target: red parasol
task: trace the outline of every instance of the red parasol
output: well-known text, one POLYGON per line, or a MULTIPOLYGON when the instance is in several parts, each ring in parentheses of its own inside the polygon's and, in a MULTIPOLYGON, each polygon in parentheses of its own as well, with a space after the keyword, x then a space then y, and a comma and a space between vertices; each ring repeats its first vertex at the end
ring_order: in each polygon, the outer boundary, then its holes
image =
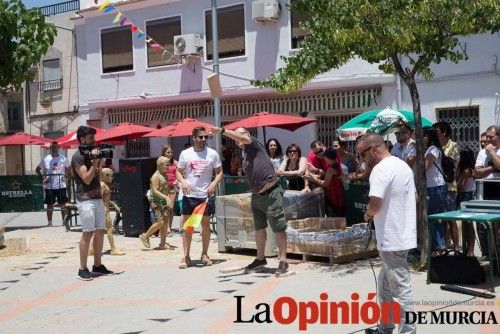
POLYGON ((13 145, 42 145, 46 143, 50 143, 52 141, 46 138, 28 134, 23 132, 19 132, 12 135, 10 135, 0 138, 0 146, 13 145))
MULTIPOLYGON (((68 148, 77 148, 79 144, 79 143, 76 136, 77 135, 77 131, 75 130, 57 139, 56 140, 61 148, 67 149, 68 148)), ((96 130, 96 134, 103 132, 105 130, 98 128, 93 128, 96 130)))
POLYGON ((156 130, 143 136, 146 137, 171 137, 192 136, 192 130, 197 127, 203 127, 209 130, 214 126, 212 124, 206 123, 190 118, 186 118, 182 120, 169 125, 161 129, 156 130))
POLYGON ((114 140, 123 140, 134 139, 139 138, 148 133, 154 131, 154 129, 130 123, 122 123, 117 126, 113 128, 107 129, 100 133, 96 134, 95 138, 96 142, 100 142, 114 140))
POLYGON ((235 129, 239 127, 248 128, 263 127, 267 126, 280 128, 285 129, 290 131, 294 131, 299 128, 306 125, 317 121, 316 119, 299 117, 280 114, 274 114, 267 112, 259 112, 247 118, 229 124, 224 128, 231 129, 235 129))

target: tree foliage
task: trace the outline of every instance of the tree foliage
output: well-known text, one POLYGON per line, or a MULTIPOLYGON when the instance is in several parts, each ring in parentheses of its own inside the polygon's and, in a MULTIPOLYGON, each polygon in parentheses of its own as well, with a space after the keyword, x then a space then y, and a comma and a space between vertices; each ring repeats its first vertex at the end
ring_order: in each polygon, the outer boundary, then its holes
POLYGON ((45 17, 41 14, 39 10, 27 10, 20 0, 0 0, 0 87, 6 87, 10 85, 17 89, 21 87, 24 81, 33 79, 35 73, 32 69, 39 61, 53 43, 56 35, 56 28, 52 24, 45 22, 45 17))
POLYGON ((254 81, 253 85, 272 88, 282 93, 289 93, 298 90, 317 75, 340 67, 356 56, 378 66, 385 73, 397 73, 408 87, 412 102, 415 121, 415 135, 417 143, 416 182, 418 196, 417 213, 418 228, 422 247, 421 264, 425 264, 429 254, 427 217, 426 212, 426 185, 422 138, 420 99, 415 77, 431 78, 433 74, 431 66, 445 60, 456 62, 467 59, 466 49, 460 44, 460 37, 479 33, 496 32, 500 30, 500 1, 494 0, 291 0, 290 10, 308 14, 310 18, 302 24, 310 33, 301 44, 301 49, 290 58, 284 58, 285 66, 263 81, 254 81))
POLYGON ((408 61, 409 66, 401 73, 413 76, 420 75, 426 78, 432 77, 431 64, 447 60, 457 62, 466 58, 466 53, 460 44, 460 36, 488 32, 494 32, 500 30, 500 2, 496 0, 316 0, 293 0, 289 6, 291 10, 310 14, 310 19, 302 24, 311 33, 304 40, 299 51, 291 57, 284 59, 286 66, 278 70, 277 73, 262 81, 254 81, 254 85, 275 88, 278 92, 287 93, 296 91, 317 75, 340 67, 354 57, 359 57, 371 63, 378 63, 380 69, 387 73, 397 72, 393 62, 398 56, 408 61))

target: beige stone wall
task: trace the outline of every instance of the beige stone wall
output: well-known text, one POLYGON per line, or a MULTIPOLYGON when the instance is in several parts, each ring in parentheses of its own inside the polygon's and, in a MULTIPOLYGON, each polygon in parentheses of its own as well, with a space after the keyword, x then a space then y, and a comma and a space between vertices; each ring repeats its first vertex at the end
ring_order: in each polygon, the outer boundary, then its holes
MULTIPOLYGON (((71 31, 58 28, 54 43, 40 62, 34 82, 28 84, 29 96, 26 100, 27 107, 26 112, 25 128, 31 129, 32 133, 41 136, 46 136, 50 133, 64 135, 78 128, 81 122, 78 111, 73 111, 79 106, 78 95, 76 53, 76 42, 71 31), (43 60, 49 60, 59 58, 63 88, 44 92, 40 90, 39 83, 44 81, 43 60), (41 95, 47 95, 52 97, 52 104, 46 108, 39 103, 41 95)), ((26 147, 24 154, 25 160, 25 172, 29 174, 34 173, 35 168, 48 151, 38 146, 26 147)), ((47 17, 47 21, 59 27, 73 29, 73 22, 69 19, 74 16, 75 12, 69 12, 47 17)), ((73 152, 61 152, 70 158, 73 152)))

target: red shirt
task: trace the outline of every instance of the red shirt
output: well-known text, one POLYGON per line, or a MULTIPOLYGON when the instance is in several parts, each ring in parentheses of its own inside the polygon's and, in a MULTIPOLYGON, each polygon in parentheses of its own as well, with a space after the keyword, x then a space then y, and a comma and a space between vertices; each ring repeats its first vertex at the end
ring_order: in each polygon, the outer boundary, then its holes
POLYGON ((326 171, 329 167, 328 163, 324 160, 319 158, 313 151, 310 151, 307 158, 309 163, 310 163, 316 168, 326 171))

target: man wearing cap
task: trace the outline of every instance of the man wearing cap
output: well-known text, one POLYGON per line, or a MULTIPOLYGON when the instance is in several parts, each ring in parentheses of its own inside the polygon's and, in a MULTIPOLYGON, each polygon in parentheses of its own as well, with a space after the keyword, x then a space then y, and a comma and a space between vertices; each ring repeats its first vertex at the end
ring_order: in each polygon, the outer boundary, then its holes
POLYGON ((279 266, 276 272, 276 276, 282 275, 288 272, 288 263, 286 258, 287 236, 285 231, 287 227, 284 212, 284 205, 283 198, 284 190, 280 185, 273 165, 267 153, 265 146, 254 137, 244 128, 238 128, 234 130, 226 130, 222 128, 213 127, 211 131, 215 134, 221 134, 236 141, 236 144, 242 149, 243 159, 243 168, 252 192, 251 205, 255 227, 255 235, 257 250, 257 257, 252 263, 245 267, 245 271, 255 271, 265 266, 267 262, 264 255, 267 236, 266 229, 269 221, 271 228, 275 234, 278 251, 279 266))
MULTIPOLYGON (((47 212, 48 226, 52 226, 52 220, 54 205, 56 201, 59 206, 63 206, 68 200, 65 180, 70 171, 70 163, 65 156, 59 154, 59 146, 57 141, 52 141, 50 147, 50 154, 45 157, 36 168, 35 172, 39 175, 43 174, 44 178, 43 183, 43 187, 45 191, 45 204, 47 204, 47 212)), ((64 225, 66 211, 61 209, 62 221, 62 225, 64 225)))
POLYGON ((390 150, 391 155, 395 156, 406 162, 412 169, 414 165, 416 160, 416 145, 415 141, 411 137, 412 133, 412 129, 405 124, 398 127, 398 129, 395 133, 397 142, 394 146, 391 151, 390 150))

